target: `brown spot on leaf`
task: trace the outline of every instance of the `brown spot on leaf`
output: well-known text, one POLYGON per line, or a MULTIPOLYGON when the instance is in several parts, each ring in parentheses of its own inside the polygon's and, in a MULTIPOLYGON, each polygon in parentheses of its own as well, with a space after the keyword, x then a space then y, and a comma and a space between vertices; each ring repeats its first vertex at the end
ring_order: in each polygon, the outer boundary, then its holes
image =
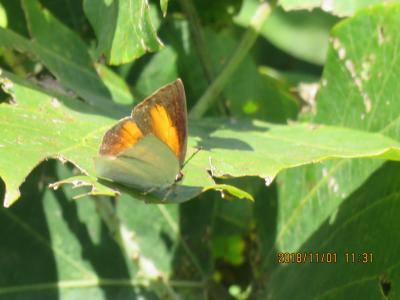
POLYGON ((380 25, 379 27, 378 25, 378 44, 381 45, 385 42, 385 31, 384 27, 380 25))

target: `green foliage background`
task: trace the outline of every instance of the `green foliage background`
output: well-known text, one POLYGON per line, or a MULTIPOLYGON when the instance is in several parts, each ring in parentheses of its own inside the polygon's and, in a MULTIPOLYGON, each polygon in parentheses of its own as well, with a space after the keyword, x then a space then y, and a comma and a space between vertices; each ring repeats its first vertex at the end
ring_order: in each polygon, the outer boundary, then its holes
POLYGON ((400 88, 397 81, 400 76, 400 4, 396 1, 343 1, 173 0, 150 1, 142 0, 0 0, 0 193, 4 206, 0 211, 0 299, 341 299, 399 299, 400 199, 400 88), (144 195, 117 185, 98 181, 93 164, 102 135, 120 118, 128 115, 135 104, 158 88, 181 77, 186 89, 189 112, 188 156, 201 149, 184 168, 184 177, 173 196, 162 202, 163 194, 144 195), (298 262, 279 262, 282 253, 292 253, 298 262), (337 257, 335 262, 326 262, 327 254, 337 257))

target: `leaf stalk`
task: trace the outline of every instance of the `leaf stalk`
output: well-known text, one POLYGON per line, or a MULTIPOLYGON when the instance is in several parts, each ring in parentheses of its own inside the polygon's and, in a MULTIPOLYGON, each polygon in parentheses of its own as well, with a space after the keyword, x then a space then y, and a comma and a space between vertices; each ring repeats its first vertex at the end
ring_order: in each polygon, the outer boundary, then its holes
POLYGON ((199 100, 192 109, 189 116, 193 119, 200 119, 214 102, 216 102, 218 95, 220 94, 232 75, 246 56, 251 48, 254 44, 264 23, 266 21, 272 10, 273 5, 264 0, 258 7, 252 18, 249 26, 236 50, 220 73, 211 84, 199 100))

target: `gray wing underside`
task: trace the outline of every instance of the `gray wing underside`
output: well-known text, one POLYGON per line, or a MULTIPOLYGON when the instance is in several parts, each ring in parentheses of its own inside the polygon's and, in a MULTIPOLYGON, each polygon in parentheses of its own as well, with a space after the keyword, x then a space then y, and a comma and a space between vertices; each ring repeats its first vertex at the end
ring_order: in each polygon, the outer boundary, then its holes
POLYGON ((131 148, 127 149, 117 156, 99 156, 95 158, 95 166, 99 177, 106 178, 118 183, 145 191, 156 188, 164 188, 173 184, 180 168, 178 159, 168 146, 155 136, 151 134, 146 136, 131 148))

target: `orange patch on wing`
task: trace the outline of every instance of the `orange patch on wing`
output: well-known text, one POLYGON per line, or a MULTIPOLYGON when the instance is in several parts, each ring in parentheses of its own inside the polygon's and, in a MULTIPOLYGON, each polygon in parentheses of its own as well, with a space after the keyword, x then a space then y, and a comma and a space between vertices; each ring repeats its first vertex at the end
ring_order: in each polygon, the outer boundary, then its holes
POLYGON ((117 155, 121 152, 135 145, 143 136, 143 134, 134 121, 130 119, 126 119, 119 123, 112 128, 105 134, 100 150, 100 155, 117 155))
POLYGON ((160 105, 155 105, 150 112, 151 118, 151 122, 153 133, 160 139, 170 147, 170 148, 176 155, 179 159, 181 149, 178 136, 177 129, 172 122, 170 117, 164 107, 160 105))

